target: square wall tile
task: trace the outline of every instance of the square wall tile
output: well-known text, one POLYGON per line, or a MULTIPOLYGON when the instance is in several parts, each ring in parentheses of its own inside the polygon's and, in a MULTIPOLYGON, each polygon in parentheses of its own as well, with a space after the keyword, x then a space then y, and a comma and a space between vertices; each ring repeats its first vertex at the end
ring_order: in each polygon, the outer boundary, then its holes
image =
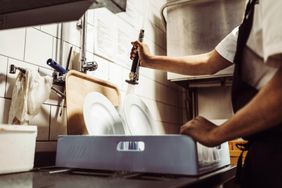
POLYGON ((50 105, 44 105, 44 103, 41 107, 40 112, 31 120, 29 124, 32 125, 36 125, 38 129, 37 141, 38 140, 49 140, 49 123, 50 109, 50 105))
POLYGON ((128 9, 133 9, 133 10, 138 12, 139 13, 144 13, 148 7, 149 5, 149 1, 151 0, 144 0, 140 1, 132 0, 127 0, 127 4, 126 11, 128 11, 128 9))
POLYGON ((50 140, 57 140, 57 137, 60 135, 66 135, 67 133, 67 116, 66 109, 65 107, 55 106, 51 106, 51 116, 50 133, 50 140))
POLYGON ((131 0, 129 1, 127 1, 127 5, 125 15, 127 16, 123 16, 129 24, 133 26, 134 28, 139 30, 139 29, 143 27, 144 23, 144 22, 148 21, 146 19, 147 15, 145 7, 147 3, 143 1, 139 1, 131 0))
POLYGON ((87 30, 86 45, 86 50, 92 53, 94 53, 94 41, 97 39, 94 39, 95 37, 94 38, 95 34, 95 30, 96 28, 92 25, 88 24, 87 26, 87 30))
POLYGON ((75 22, 69 22, 63 23, 62 27, 63 33, 63 40, 69 43, 78 47, 82 46, 81 45, 80 38, 80 31, 81 33, 80 29, 77 28, 77 21, 73 21, 75 22))
POLYGON ((95 55, 94 54, 90 52, 86 52, 86 62, 89 62, 94 61, 95 55))
POLYGON ((52 52, 52 56, 55 61, 58 61, 60 57, 60 46, 61 42, 60 44, 60 39, 58 39, 54 37, 52 43, 53 43, 52 52))
POLYGON ((155 79, 155 72, 156 70, 148 68, 142 67, 140 67, 139 72, 139 74, 144 76, 152 80, 158 81, 155 79))
POLYGON ((98 68, 94 71, 88 71, 87 74, 95 77, 99 79, 105 80, 107 81, 109 77, 108 78, 109 74, 109 66, 110 62, 104 59, 97 56, 94 56, 94 60, 98 63, 98 68))
POLYGON ((50 24, 46 25, 41 25, 41 30, 55 37, 59 37, 57 36, 58 32, 58 24, 50 24))
POLYGON ((8 61, 7 57, 1 56, 0 57, 0 97, 4 97, 5 95, 6 80, 7 76, 7 59, 8 61))
POLYGON ((115 59, 117 50, 117 29, 116 18, 114 14, 107 9, 105 8, 99 8, 101 9, 96 9, 94 13, 95 22, 94 49, 94 53, 113 61, 115 59))
MULTIPOLYGON (((69 52, 71 47, 73 47, 72 52, 75 50, 75 47, 71 44, 64 41, 59 40, 61 39, 55 39, 54 37, 54 45, 53 52, 54 60, 59 64, 65 68, 66 68, 69 52), (62 45, 62 49, 61 50, 61 45, 62 45), (61 43, 62 41, 62 44, 61 43)), ((47 67, 51 68, 53 71, 54 69, 49 66, 47 67)))
POLYGON ((94 25, 94 13, 95 9, 89 9, 87 12, 87 23, 92 25, 93 27, 94 25))
POLYGON ((33 28, 28 28, 27 31, 26 42, 25 61, 41 66, 48 68, 50 68, 46 63, 47 59, 52 58, 53 46, 53 37, 45 33, 33 28))
POLYGON ((117 62, 120 62, 120 65, 130 68, 132 63, 132 60, 130 60, 130 53, 132 46, 131 42, 136 40, 138 39, 139 31, 135 29, 121 18, 117 16, 116 18, 117 24, 117 51, 116 58, 117 62))
POLYGON ((146 38, 148 38, 153 42, 159 46, 164 49, 166 49, 166 33, 165 33, 153 24, 150 22, 146 22, 144 28, 145 26, 146 38))
POLYGON ((148 98, 152 100, 156 100, 156 89, 155 85, 156 83, 152 80, 145 77, 141 75, 139 77, 139 84, 137 85, 135 85, 135 91, 137 95, 148 98))
POLYGON ((26 30, 25 28, 20 28, 22 29, 17 29, 1 30, 0 33, 0 42, 1 40, 0 47, 0 54, 15 58, 21 60, 23 60, 24 56, 25 38, 26 30))
POLYGON ((129 78, 128 77, 129 71, 126 69, 125 69, 119 65, 113 63, 109 63, 109 82, 110 82, 117 86, 119 90, 121 90, 125 91, 127 86, 127 83, 124 81, 129 78))
POLYGON ((9 112, 10 108, 11 100, 2 98, 1 96, 0 98, 0 123, 3 124, 7 124, 8 122, 9 112))
POLYGON ((149 11, 148 9, 148 14, 147 19, 151 21, 150 22, 154 24, 155 25, 164 32, 166 31, 166 30, 162 21, 160 13, 161 9, 161 6, 157 7, 151 5, 148 7, 149 11))

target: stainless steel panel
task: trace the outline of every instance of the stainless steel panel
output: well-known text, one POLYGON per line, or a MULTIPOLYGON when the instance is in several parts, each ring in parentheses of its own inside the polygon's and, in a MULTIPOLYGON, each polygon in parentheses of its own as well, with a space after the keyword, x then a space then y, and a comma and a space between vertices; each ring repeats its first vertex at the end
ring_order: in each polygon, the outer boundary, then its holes
POLYGON ((168 55, 186 55, 203 53, 213 49, 235 26, 239 25, 242 19, 245 5, 245 0, 191 0, 178 6, 171 6, 167 8, 167 43, 168 55))

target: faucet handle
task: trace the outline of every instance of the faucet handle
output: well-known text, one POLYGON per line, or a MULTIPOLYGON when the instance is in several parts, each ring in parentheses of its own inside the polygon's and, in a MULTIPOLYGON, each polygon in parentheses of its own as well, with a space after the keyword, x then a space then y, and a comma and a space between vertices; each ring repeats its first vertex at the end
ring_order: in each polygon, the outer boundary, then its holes
POLYGON ((87 62, 82 65, 83 70, 84 72, 89 71, 93 71, 97 69, 98 67, 98 63, 94 61, 90 62, 87 62))

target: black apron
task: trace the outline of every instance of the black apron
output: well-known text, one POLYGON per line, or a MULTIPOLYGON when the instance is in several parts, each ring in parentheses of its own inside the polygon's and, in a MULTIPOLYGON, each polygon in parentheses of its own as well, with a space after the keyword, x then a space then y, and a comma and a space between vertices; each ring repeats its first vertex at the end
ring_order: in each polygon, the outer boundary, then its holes
MULTIPOLYGON (((239 157, 237 167, 236 181, 241 184, 241 187, 255 188, 259 187, 278 188, 282 187, 282 124, 270 129, 250 136, 244 139, 248 140, 248 143, 243 145, 238 145, 238 148, 242 150, 241 156, 239 157), (245 160, 244 166, 242 166, 242 156, 244 151, 249 150, 245 160)), ((252 27, 255 4, 259 1, 255 0, 249 0, 246 10, 243 22, 239 27, 238 39, 237 44, 236 53, 234 59, 235 66, 233 78, 232 91, 232 102, 234 113, 236 112, 245 105, 257 94, 258 90, 242 80, 241 73, 241 67, 243 56, 243 52, 247 42, 252 27)))

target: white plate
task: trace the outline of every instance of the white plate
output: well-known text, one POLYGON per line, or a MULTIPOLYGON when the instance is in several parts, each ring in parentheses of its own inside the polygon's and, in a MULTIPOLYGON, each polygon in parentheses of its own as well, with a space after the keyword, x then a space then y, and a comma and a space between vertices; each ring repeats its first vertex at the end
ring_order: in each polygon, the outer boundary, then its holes
POLYGON ((84 100, 83 111, 83 115, 85 124, 89 135, 106 135, 121 134, 125 134, 124 128, 122 122, 118 113, 113 105, 105 96, 100 93, 96 92, 92 92, 88 94, 87 94, 84 100))
POLYGON ((130 134, 135 135, 149 135, 154 134, 153 131, 153 123, 152 116, 148 108, 144 102, 138 97, 134 95, 130 94, 126 96, 124 103, 123 113, 125 122, 129 130, 130 134))

